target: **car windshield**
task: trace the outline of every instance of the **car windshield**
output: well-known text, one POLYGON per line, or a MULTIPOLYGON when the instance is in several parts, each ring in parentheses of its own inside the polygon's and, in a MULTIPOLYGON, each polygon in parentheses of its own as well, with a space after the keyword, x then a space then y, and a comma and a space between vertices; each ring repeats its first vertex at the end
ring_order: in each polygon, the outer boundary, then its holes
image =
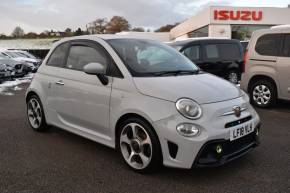
POLYGON ((36 57, 28 52, 17 52, 20 54, 25 57, 33 59, 36 59, 36 57))
POLYGON ((14 52, 5 52, 5 53, 13 58, 16 58, 21 57, 21 56, 14 52))
POLYGON ((150 40, 124 39, 112 39, 108 41, 109 43, 121 58, 130 72, 134 77, 157 76, 164 76, 193 74, 198 72, 198 67, 185 57, 178 52, 172 48, 166 45, 150 40))

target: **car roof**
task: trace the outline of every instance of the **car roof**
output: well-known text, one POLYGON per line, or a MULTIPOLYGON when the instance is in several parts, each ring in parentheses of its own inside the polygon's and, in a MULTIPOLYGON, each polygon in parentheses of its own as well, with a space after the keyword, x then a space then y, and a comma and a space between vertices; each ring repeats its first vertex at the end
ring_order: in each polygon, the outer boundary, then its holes
POLYGON ((209 37, 205 38, 192 38, 184 40, 175 41, 175 42, 168 43, 168 45, 175 46, 184 46, 191 43, 199 43, 203 42, 208 43, 216 43, 233 42, 239 42, 239 41, 234 39, 220 38, 214 38, 209 37))
POLYGON ((66 38, 61 39, 65 41, 74 40, 78 40, 82 39, 91 40, 103 39, 103 40, 120 39, 132 39, 149 40, 153 40, 152 38, 144 37, 144 38, 139 36, 129 35, 124 35, 108 34, 100 34, 96 35, 89 35, 77 36, 66 38))

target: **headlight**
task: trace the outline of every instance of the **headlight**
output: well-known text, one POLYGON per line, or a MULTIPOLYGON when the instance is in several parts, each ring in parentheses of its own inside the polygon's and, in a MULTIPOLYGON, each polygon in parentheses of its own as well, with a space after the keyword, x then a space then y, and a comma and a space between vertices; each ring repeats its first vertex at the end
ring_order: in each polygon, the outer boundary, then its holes
POLYGON ((202 114, 202 110, 199 104, 190 99, 179 99, 176 103, 176 107, 179 112, 185 117, 189 119, 198 119, 200 118, 202 114))

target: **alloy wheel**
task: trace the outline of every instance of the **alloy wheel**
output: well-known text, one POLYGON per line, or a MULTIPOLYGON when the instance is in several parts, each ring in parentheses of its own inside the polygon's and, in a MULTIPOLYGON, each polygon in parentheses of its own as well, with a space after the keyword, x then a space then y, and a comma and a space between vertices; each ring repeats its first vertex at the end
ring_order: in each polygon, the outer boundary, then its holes
POLYGON ((148 133, 147 132, 142 126, 136 123, 130 123, 123 127, 120 137, 120 147, 122 155, 125 160, 129 165, 135 169, 140 170, 145 168, 150 164, 152 157, 152 143, 148 133))
POLYGON ((38 129, 41 125, 42 121, 42 112, 41 107, 39 103, 35 98, 31 98, 28 103, 28 110, 27 108, 28 118, 31 125, 34 129, 38 129))
POLYGON ((270 102, 271 98, 271 92, 269 88, 265 85, 257 85, 253 90, 253 100, 259 105, 266 105, 270 102))
POLYGON ((228 75, 228 80, 232 83, 234 84, 238 84, 238 74, 235 72, 230 72, 228 75))

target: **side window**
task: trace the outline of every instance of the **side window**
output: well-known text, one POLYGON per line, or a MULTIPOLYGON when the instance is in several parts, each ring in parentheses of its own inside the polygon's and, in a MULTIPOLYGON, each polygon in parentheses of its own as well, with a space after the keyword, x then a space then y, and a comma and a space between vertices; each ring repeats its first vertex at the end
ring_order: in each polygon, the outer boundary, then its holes
POLYGON ((208 44, 210 45, 206 45, 205 48, 206 55, 207 59, 215 59, 219 58, 218 48, 217 45, 213 44, 208 44))
POLYGON ((266 34, 268 35, 264 35, 259 38, 258 39, 255 48, 256 52, 261 55, 270 56, 277 56, 278 54, 278 50, 280 49, 281 35, 282 34, 266 34))
POLYGON ((290 34, 286 34, 285 37, 283 48, 282 52, 282 56, 286 57, 290 57, 290 34))
POLYGON ((196 46, 192 46, 188 47, 182 51, 182 55, 183 54, 188 58, 193 61, 197 61, 200 60, 200 46, 198 45, 194 45, 196 46))
POLYGON ((229 43, 225 44, 220 44, 218 45, 219 49, 220 57, 221 55, 222 60, 242 60, 242 54, 240 50, 238 45, 233 43, 229 43))
POLYGON ((101 49, 98 49, 82 45, 75 45, 71 46, 68 56, 67 65, 66 63, 66 68, 74 70, 83 71, 83 67, 89 63, 93 63, 94 62, 102 64, 107 68, 108 64, 108 59, 105 54, 101 49))
POLYGON ((59 45, 53 52, 50 56, 50 57, 47 63, 48 66, 61 67, 63 67, 65 58, 66 57, 66 53, 69 46, 68 42, 63 44, 59 45))

